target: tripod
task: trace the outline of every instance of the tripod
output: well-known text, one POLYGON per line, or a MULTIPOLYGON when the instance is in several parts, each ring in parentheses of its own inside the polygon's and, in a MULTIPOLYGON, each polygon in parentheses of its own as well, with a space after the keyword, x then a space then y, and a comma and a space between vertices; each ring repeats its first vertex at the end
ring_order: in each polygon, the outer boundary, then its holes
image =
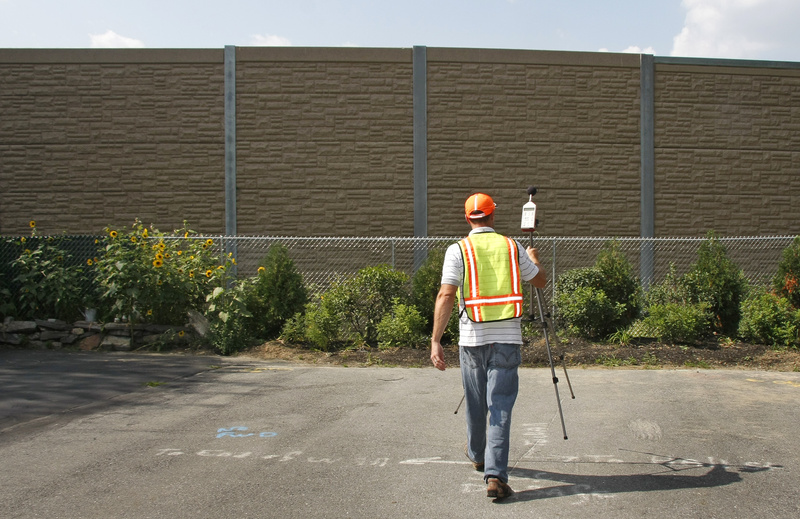
MULTIPOLYGON (((541 288, 533 287, 533 291, 531 295, 531 321, 537 320, 533 313, 533 293, 535 292, 538 305, 540 320, 542 326, 551 373, 555 391, 562 428, 564 440, 568 440, 564 419, 559 392, 558 385, 559 380, 556 374, 550 344, 550 333, 552 332, 554 340, 556 337, 552 322, 548 313, 545 313, 544 306, 544 300, 541 288)), ((560 358, 572 399, 576 399, 575 398, 567 371, 563 353, 560 358)))

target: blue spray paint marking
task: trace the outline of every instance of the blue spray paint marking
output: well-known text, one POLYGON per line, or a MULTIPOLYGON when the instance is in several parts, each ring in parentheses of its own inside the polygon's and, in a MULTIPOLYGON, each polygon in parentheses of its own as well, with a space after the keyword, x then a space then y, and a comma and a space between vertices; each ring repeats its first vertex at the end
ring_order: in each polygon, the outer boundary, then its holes
MULTIPOLYGON (((248 427, 240 426, 236 426, 234 427, 220 428, 217 432, 216 438, 230 437, 237 438, 256 436, 256 433, 244 433, 249 430, 248 427)), ((268 438, 277 436, 277 432, 260 432, 257 436, 261 438, 268 438)))

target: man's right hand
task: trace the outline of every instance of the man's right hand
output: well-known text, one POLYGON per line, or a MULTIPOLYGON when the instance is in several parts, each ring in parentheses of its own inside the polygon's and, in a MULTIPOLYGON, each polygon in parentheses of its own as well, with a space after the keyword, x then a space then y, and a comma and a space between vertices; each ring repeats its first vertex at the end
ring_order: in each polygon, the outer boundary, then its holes
POLYGON ((440 342, 438 341, 432 341, 431 346, 431 356, 430 356, 433 366, 443 372, 446 368, 446 364, 444 358, 444 352, 440 342))

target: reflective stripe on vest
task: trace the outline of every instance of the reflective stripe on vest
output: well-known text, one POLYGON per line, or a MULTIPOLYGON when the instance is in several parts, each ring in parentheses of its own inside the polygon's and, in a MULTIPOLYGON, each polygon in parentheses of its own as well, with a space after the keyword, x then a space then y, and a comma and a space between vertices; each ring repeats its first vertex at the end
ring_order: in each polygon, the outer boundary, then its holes
POLYGON ((468 318, 475 322, 498 321, 522 316, 523 298, 521 287, 520 269, 518 261, 518 248, 515 241, 496 233, 488 232, 473 234, 459 242, 464 264, 464 279, 459 290, 468 318))

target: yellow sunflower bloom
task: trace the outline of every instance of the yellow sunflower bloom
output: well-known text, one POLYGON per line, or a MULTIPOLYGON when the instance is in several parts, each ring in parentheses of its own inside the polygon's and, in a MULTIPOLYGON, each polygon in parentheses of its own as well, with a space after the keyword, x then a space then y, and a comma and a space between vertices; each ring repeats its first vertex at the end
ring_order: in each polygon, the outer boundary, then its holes
POLYGON ((25 237, 21 237, 20 241, 22 242, 20 243, 25 243, 27 241, 25 237))
POLYGON ((109 232, 109 234, 111 238, 116 238, 118 235, 117 231, 113 230, 109 232))
POLYGON ((36 226, 36 222, 33 220, 32 219, 29 223, 29 225, 31 228, 35 228, 36 226))
POLYGON ((150 308, 147 312, 148 317, 149 316, 152 316, 153 314, 152 308, 151 310, 150 308))
POLYGON ((195 274, 194 275, 194 271, 190 271, 189 273, 189 277, 192 278, 194 278, 195 274))
POLYGON ((213 275, 213 271, 209 269, 209 270, 206 271, 205 276, 209 278, 213 275))
POLYGON ((177 253, 178 256, 182 255, 182 251, 180 250, 178 250, 177 253))
POLYGON ((132 243, 136 243, 137 241, 137 240, 135 236, 131 236, 130 239, 132 243))
POLYGON ((155 259, 159 260, 163 260, 164 256, 160 253, 158 253, 155 255, 155 259))
POLYGON ((261 266, 258 269, 258 273, 260 274, 265 272, 266 271, 265 267, 261 266))
POLYGON ((163 266, 163 261, 159 259, 155 259, 152 263, 154 267, 159 268, 162 266, 163 266))
POLYGON ((142 236, 145 238, 149 237, 148 236, 148 230, 145 228, 142 233, 142 236))
POLYGON ((213 245, 213 240, 211 239, 207 239, 205 243, 205 244, 209 246, 213 245))
POLYGON ((92 266, 93 264, 93 260, 91 259, 87 259, 87 264, 88 266, 92 266))

